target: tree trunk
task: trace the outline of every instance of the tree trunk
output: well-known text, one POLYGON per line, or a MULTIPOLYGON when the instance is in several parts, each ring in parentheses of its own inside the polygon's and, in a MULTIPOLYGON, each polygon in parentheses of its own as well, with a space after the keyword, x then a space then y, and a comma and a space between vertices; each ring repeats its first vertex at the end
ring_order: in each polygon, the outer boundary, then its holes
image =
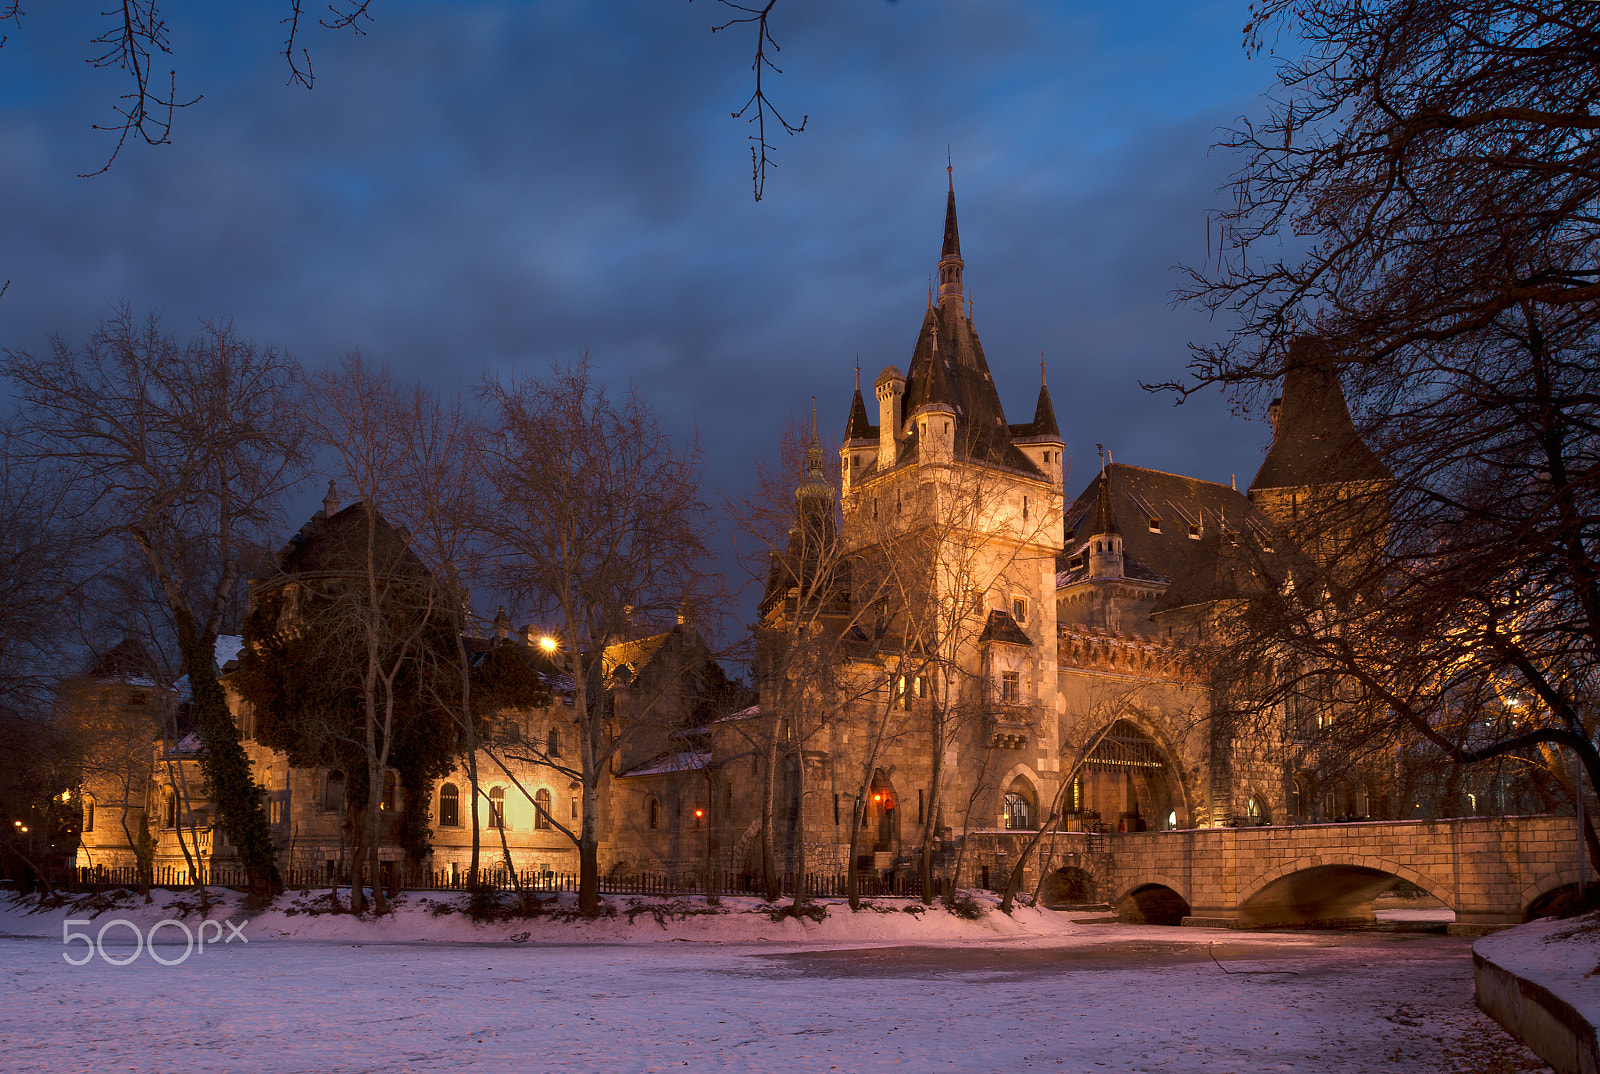
POLYGON ((778 874, 775 847, 775 803, 780 753, 779 744, 782 732, 783 716, 774 714, 768 742, 762 811, 762 863, 766 897, 769 902, 777 902, 781 897, 781 878, 778 874))
POLYGON ((215 636, 197 636, 192 626, 180 623, 180 645, 191 692, 191 714, 204 748, 199 759, 217 810, 217 823, 239 855, 253 895, 281 894, 283 887, 267 817, 262 804, 260 788, 254 782, 248 760, 215 672, 215 636))
POLYGON ((806 790, 804 739, 796 730, 796 774, 794 838, 795 852, 794 859, 795 863, 793 909, 798 910, 804 906, 807 898, 806 885, 807 860, 806 855, 806 830, 804 809, 806 790))

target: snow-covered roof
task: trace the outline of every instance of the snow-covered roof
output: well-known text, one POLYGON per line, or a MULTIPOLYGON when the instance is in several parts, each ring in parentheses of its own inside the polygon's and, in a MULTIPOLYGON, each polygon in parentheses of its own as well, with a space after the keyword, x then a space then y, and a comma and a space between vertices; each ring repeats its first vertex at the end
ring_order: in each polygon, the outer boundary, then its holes
POLYGON ((636 777, 696 771, 702 771, 711 765, 712 755, 710 751, 686 751, 659 758, 639 768, 622 773, 622 777, 636 777))

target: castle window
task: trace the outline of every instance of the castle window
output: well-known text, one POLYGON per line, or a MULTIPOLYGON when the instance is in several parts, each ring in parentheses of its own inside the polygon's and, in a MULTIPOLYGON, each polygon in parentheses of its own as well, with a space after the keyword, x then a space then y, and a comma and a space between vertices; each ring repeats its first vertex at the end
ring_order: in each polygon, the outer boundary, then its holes
POLYGON ((94 832, 95 808, 95 800, 89 796, 85 796, 82 800, 82 813, 83 819, 82 832, 89 833, 94 832))
POLYGON ((177 827, 177 799, 173 791, 169 790, 165 794, 163 816, 163 827, 167 829, 173 829, 177 827))
POLYGON ((1198 540, 1201 538, 1201 526, 1197 524, 1191 524, 1188 528, 1188 535, 1189 539, 1198 540))
POLYGON ((1085 560, 1083 554, 1079 553, 1069 557, 1068 562, 1068 570, 1074 570, 1080 569, 1084 566, 1085 560))
POLYGON ((580 797, 577 795, 572 795, 570 805, 570 818, 575 820, 580 817, 580 797))
POLYGON ((343 808, 345 796, 345 776, 341 769, 332 769, 326 774, 323 791, 322 808, 323 812, 338 812, 343 808))
POLYGON ((560 756, 560 730, 553 726, 548 731, 546 752, 548 756, 553 757, 560 756))
POLYGON ((1158 517, 1151 516, 1148 520, 1148 528, 1151 533, 1162 533, 1162 520, 1158 517))
POLYGON ((652 796, 647 799, 647 829, 653 831, 659 830, 661 826, 661 810, 659 800, 652 796))
POLYGON ((1004 798, 1004 805, 1005 827, 1010 830, 1020 830, 1031 829, 1031 810, 1029 801, 1021 794, 1014 791, 1006 794, 1004 798))
POLYGON ((534 826, 536 829, 547 830, 551 828, 550 811, 552 803, 552 797, 548 789, 542 788, 535 793, 534 800, 536 810, 534 826))
POLYGON ((1027 600, 1023 597, 1012 597, 1012 614, 1014 619, 1020 624, 1024 623, 1027 618, 1027 600))
POLYGON ((380 804, 380 810, 387 812, 392 812, 396 810, 398 797, 398 777, 396 772, 386 772, 380 804))
POLYGON ((505 791, 503 787, 495 787, 488 794, 490 808, 488 819, 488 828, 493 829, 507 829, 505 806, 505 791))
POLYGON ((1029 498, 1025 494, 1023 497, 1023 505, 1022 516, 1025 521, 1029 518, 1029 498))
POLYGON ((440 788, 439 807, 439 824, 443 827, 456 827, 460 825, 460 796, 458 788, 453 783, 446 783, 440 788))
POLYGON ((1010 704, 1020 703, 1020 673, 1016 671, 1006 671, 1001 673, 1000 680, 1000 697, 1002 702, 1010 704))
POLYGON ((895 685, 895 694, 894 707, 902 710, 908 709, 910 696, 906 677, 900 676, 895 685))

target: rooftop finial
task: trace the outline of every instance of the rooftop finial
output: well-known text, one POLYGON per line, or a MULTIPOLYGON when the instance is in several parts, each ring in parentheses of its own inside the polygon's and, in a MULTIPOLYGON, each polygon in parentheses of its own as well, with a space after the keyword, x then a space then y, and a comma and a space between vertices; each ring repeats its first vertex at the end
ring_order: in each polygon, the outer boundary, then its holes
POLYGON ((1041 372, 1041 387, 1047 386, 1046 367, 1044 352, 1041 350, 1041 360, 1040 364, 1041 372))
POLYGON ((953 160, 949 144, 947 144, 947 173, 949 180, 949 190, 953 196, 953 160))
POLYGON ((339 503, 335 481, 330 479, 327 492, 323 501, 324 516, 330 518, 338 511, 339 503))
POLYGON ((860 390, 860 368, 859 353, 856 357, 855 366, 855 389, 858 393, 860 390))

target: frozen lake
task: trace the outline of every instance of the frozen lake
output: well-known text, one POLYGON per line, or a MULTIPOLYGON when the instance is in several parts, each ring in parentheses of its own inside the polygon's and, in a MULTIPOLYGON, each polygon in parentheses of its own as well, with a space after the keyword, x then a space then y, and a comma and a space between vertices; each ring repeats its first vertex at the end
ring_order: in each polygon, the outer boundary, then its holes
POLYGON ((1162 1071, 1490 1072, 1546 1069, 1472 1006, 1470 941, 1440 935, 1393 933, 1252 934, 1102 925, 1066 937, 843 949, 775 943, 660 943, 623 946, 447 943, 367 944, 289 940, 212 946, 178 966, 164 967, 145 955, 125 966, 67 964, 60 939, 0 938, 0 970, 6 983, 0 1026, 6 1069, 34 1071, 608 1071, 1162 1071))

